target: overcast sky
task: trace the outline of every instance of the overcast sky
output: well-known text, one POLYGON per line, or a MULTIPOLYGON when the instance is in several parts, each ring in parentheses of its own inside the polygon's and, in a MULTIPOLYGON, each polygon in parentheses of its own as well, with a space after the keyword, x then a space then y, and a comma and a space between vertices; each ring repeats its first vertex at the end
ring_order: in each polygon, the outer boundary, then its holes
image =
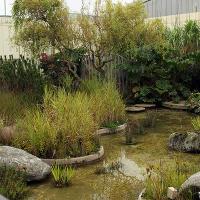
MULTIPOLYGON (((6 13, 7 15, 11 15, 12 2, 13 4, 14 0, 0 0, 0 15, 5 15, 5 7, 6 7, 6 13), (6 6, 5 5, 4 2, 6 2, 6 6)), ((81 8, 81 0, 65 0, 65 1, 70 9, 70 12, 79 12, 81 8)), ((123 1, 123 2, 127 2, 129 3, 134 1, 132 0, 111 0, 114 2, 123 1)), ((89 1, 91 5, 94 4, 95 0, 85 0, 89 5, 89 1)))

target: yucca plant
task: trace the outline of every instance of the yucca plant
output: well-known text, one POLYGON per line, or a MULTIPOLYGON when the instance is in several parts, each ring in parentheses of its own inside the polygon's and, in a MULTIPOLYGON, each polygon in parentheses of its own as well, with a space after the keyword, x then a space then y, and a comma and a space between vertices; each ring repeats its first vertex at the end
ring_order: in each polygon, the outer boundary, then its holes
POLYGON ((56 163, 55 165, 51 167, 51 171, 54 178, 55 183, 56 187, 60 187, 67 186, 71 183, 71 178, 72 178, 74 174, 74 170, 70 167, 63 167, 56 163))

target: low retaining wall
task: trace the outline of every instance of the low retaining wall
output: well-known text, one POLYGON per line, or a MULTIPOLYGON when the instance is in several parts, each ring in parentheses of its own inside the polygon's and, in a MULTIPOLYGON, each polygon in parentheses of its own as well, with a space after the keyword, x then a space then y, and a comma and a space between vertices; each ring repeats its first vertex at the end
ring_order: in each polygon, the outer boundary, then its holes
POLYGON ((104 135, 115 132, 118 132, 126 129, 127 125, 126 122, 125 124, 118 126, 116 130, 114 131, 111 130, 107 128, 100 129, 95 133, 98 135, 104 135))
POLYGON ((103 146, 101 146, 99 151, 97 153, 90 155, 81 157, 71 158, 67 159, 69 158, 61 159, 40 159, 44 162, 50 165, 56 164, 56 163, 60 165, 85 165, 102 159, 104 155, 104 150, 103 146))

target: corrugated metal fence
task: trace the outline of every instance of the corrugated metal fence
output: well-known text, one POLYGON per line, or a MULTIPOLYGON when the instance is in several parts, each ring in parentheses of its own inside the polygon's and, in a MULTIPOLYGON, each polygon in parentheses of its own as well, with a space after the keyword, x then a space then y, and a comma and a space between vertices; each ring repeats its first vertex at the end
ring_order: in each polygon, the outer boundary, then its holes
POLYGON ((161 18, 164 24, 170 27, 172 27, 175 25, 179 25, 183 24, 188 20, 196 20, 200 21, 200 0, 146 0, 145 7, 146 13, 147 11, 148 18, 161 18))
MULTIPOLYGON (((105 75, 104 82, 107 81, 114 81, 121 92, 125 93, 129 85, 128 76, 127 72, 124 71, 119 69, 117 66, 121 64, 124 64, 130 62, 130 61, 119 55, 115 55, 111 54, 110 55, 104 56, 103 59, 105 61, 111 60, 110 62, 106 63, 104 67, 103 68, 105 72, 105 75)), ((89 56, 87 57, 86 57, 83 63, 82 73, 82 77, 83 79, 87 78, 92 79, 93 77, 100 78, 100 74, 95 68, 93 64, 93 62, 90 56, 89 56)), ((96 58, 95 57, 94 63, 96 62, 96 58)))

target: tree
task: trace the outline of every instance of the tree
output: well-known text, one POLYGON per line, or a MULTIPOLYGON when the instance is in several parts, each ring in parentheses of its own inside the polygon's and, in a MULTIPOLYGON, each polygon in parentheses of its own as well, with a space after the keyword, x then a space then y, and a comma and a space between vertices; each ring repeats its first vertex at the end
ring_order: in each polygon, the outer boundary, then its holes
POLYGON ((75 39, 75 25, 74 21, 70 15, 68 9, 64 5, 62 0, 15 0, 12 12, 12 16, 14 20, 15 34, 15 39, 16 43, 24 48, 35 56, 40 56, 41 52, 48 49, 52 47, 59 50, 61 53, 67 49, 71 49, 74 47, 75 39))
POLYGON ((127 58, 131 59, 130 49, 134 49, 144 44, 156 45, 163 41, 163 33, 164 27, 160 20, 156 20, 146 21, 146 14, 144 10, 144 4, 139 0, 134 3, 128 4, 123 5, 122 3, 114 3, 110 0, 96 0, 95 8, 92 15, 92 17, 84 6, 80 15, 78 18, 79 32, 79 39, 82 46, 87 49, 87 52, 96 70, 100 72, 102 75, 105 74, 104 67, 106 63, 112 60, 104 60, 104 56, 111 53, 119 54, 127 58))
POLYGON ((62 0, 15 0, 13 7, 12 14, 14 20, 15 34, 14 38, 17 45, 22 46, 26 51, 31 53, 34 57, 38 58, 43 52, 52 48, 60 53, 61 57, 61 61, 68 64, 69 69, 77 79, 81 79, 77 74, 77 64, 72 62, 73 53, 74 47, 79 48, 76 36, 77 34, 76 22, 73 18, 69 13, 68 8, 65 7, 62 0))

